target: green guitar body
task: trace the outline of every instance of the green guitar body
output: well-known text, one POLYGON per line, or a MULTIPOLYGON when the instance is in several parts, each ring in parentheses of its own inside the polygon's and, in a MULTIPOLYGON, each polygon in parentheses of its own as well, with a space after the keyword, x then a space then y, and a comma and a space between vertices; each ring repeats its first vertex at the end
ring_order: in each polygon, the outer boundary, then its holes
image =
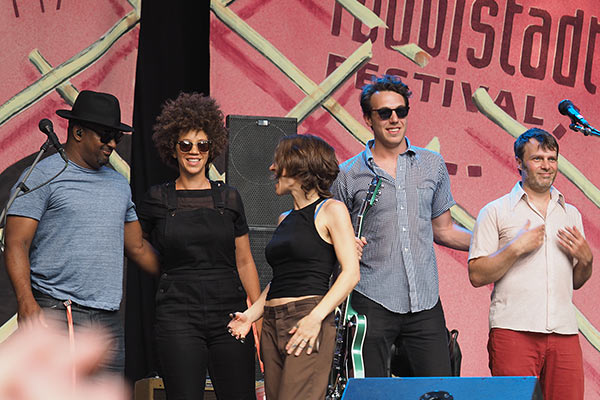
POLYGON ((349 356, 349 363, 351 363, 352 377, 357 378, 365 378, 365 373, 364 362, 362 352, 367 326, 367 320, 365 316, 357 313, 351 306, 351 295, 349 295, 347 301, 347 311, 346 320, 350 327, 348 334, 349 344, 348 352, 349 356))
MULTIPOLYGON (((351 307, 351 293, 336 311, 337 330, 336 335, 336 345, 326 400, 340 400, 349 378, 365 378, 365 369, 362 351, 367 329, 367 317, 359 314, 351 307)), ((362 223, 365 214, 376 202, 382 183, 381 177, 375 176, 369 186, 368 192, 357 217, 355 228, 355 236, 360 239, 362 232, 362 223)))

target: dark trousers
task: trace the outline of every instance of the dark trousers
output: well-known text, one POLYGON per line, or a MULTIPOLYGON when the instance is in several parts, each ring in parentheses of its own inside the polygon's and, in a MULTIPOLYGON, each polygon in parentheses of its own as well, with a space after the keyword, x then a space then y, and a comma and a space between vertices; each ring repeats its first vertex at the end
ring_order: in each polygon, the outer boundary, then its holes
POLYGON ((255 356, 253 335, 249 333, 244 343, 236 340, 227 332, 227 325, 230 320, 229 313, 246 309, 245 295, 237 278, 230 278, 215 280, 206 280, 164 275, 161 278, 157 295, 156 322, 156 336, 159 360, 168 400, 200 400, 204 398, 205 380, 208 371, 218 399, 235 400, 255 399, 255 356))
MULTIPOLYGON (((75 343, 77 343, 77 334, 80 328, 95 330, 101 329, 109 335, 110 345, 107 357, 100 365, 100 373, 105 372, 123 374, 125 357, 124 354, 124 338, 123 327, 120 315, 118 311, 110 311, 81 306, 74 303, 71 306, 75 336, 75 343)), ((65 335, 67 331, 67 318, 66 307, 63 300, 59 300, 33 289, 34 297, 39 305, 43 310, 45 316, 48 321, 53 321, 65 327, 65 335)))
POLYGON ((439 300, 432 309, 419 312, 402 314, 392 312, 361 294, 355 291, 352 294, 352 306, 358 313, 367 316, 367 327, 365 340, 363 348, 363 356, 365 367, 365 376, 370 377, 390 377, 390 366, 391 348, 397 338, 401 336, 412 376, 450 376, 451 372, 448 345, 448 340, 444 315, 441 303, 439 300))

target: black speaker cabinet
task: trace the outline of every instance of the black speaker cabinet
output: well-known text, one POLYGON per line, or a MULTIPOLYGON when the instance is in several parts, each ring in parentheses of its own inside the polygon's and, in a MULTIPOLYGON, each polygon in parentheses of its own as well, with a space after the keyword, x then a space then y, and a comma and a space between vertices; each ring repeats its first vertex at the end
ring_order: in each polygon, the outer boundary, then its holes
POLYGON ((253 256, 258 272, 261 289, 264 289, 268 283, 272 280, 272 269, 267 263, 264 250, 271 238, 276 227, 249 226, 250 231, 249 235, 251 252, 253 256))
POLYGON ((280 139, 286 136, 296 134, 297 130, 297 120, 293 118, 230 115, 225 119, 229 133, 229 150, 227 160, 227 183, 237 188, 243 200, 245 212, 250 231, 249 235, 252 254, 256 264, 262 289, 272 279, 272 271, 264 256, 264 250, 276 227, 278 216, 283 212, 293 207, 291 196, 276 196, 274 184, 269 167, 273 160, 274 151, 280 139))
POLYGON ((376 378, 350 379, 343 394, 342 400, 388 400, 392 399, 405 400, 504 400, 542 400, 542 394, 536 377, 436 377, 432 378, 376 378))
POLYGON ((272 162, 275 148, 282 137, 297 133, 297 119, 290 118, 230 115, 225 119, 229 133, 229 149, 227 167, 227 183, 237 188, 243 200, 246 215, 249 226, 271 227, 276 226, 278 214, 292 208, 292 201, 290 196, 279 197, 275 193, 272 174, 268 169, 272 162))

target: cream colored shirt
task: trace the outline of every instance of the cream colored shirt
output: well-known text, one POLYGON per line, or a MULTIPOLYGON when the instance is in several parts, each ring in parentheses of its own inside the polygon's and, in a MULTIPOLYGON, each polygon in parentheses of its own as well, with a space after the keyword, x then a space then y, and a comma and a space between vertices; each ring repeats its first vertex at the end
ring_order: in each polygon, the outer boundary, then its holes
POLYGON ((545 223, 545 242, 536 250, 518 259, 502 278, 495 282, 491 297, 489 318, 490 328, 502 328, 514 330, 546 333, 577 334, 577 327, 575 308, 572 302, 573 284, 573 267, 577 261, 568 257, 558 246, 557 231, 568 226, 575 226, 583 233, 581 215, 575 207, 565 202, 564 197, 556 188, 552 187, 550 192, 551 196, 547 209, 546 217, 542 215, 528 199, 519 181, 510 193, 486 205, 479 214, 474 230, 468 260, 491 255, 512 240, 529 219, 531 222, 530 229, 545 223))

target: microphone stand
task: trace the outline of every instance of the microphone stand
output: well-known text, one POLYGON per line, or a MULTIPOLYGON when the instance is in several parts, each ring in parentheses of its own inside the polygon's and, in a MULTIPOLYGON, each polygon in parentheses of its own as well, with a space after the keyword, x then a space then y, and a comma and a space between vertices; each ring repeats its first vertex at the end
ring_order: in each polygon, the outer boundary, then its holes
POLYGON ((4 243, 5 223, 8 210, 19 194, 28 192, 30 189, 26 186, 25 182, 29 177, 35 167, 40 160, 43 155, 48 149, 52 145, 49 138, 41 147, 36 157, 21 182, 16 185, 16 190, 12 194, 9 199, 0 216, 0 225, 4 227, 0 234, 0 252, 4 252, 5 247, 4 243))
POLYGON ((590 126, 586 126, 573 122, 569 125, 570 129, 574 131, 583 133, 586 136, 593 136, 600 137, 600 131, 590 126))

